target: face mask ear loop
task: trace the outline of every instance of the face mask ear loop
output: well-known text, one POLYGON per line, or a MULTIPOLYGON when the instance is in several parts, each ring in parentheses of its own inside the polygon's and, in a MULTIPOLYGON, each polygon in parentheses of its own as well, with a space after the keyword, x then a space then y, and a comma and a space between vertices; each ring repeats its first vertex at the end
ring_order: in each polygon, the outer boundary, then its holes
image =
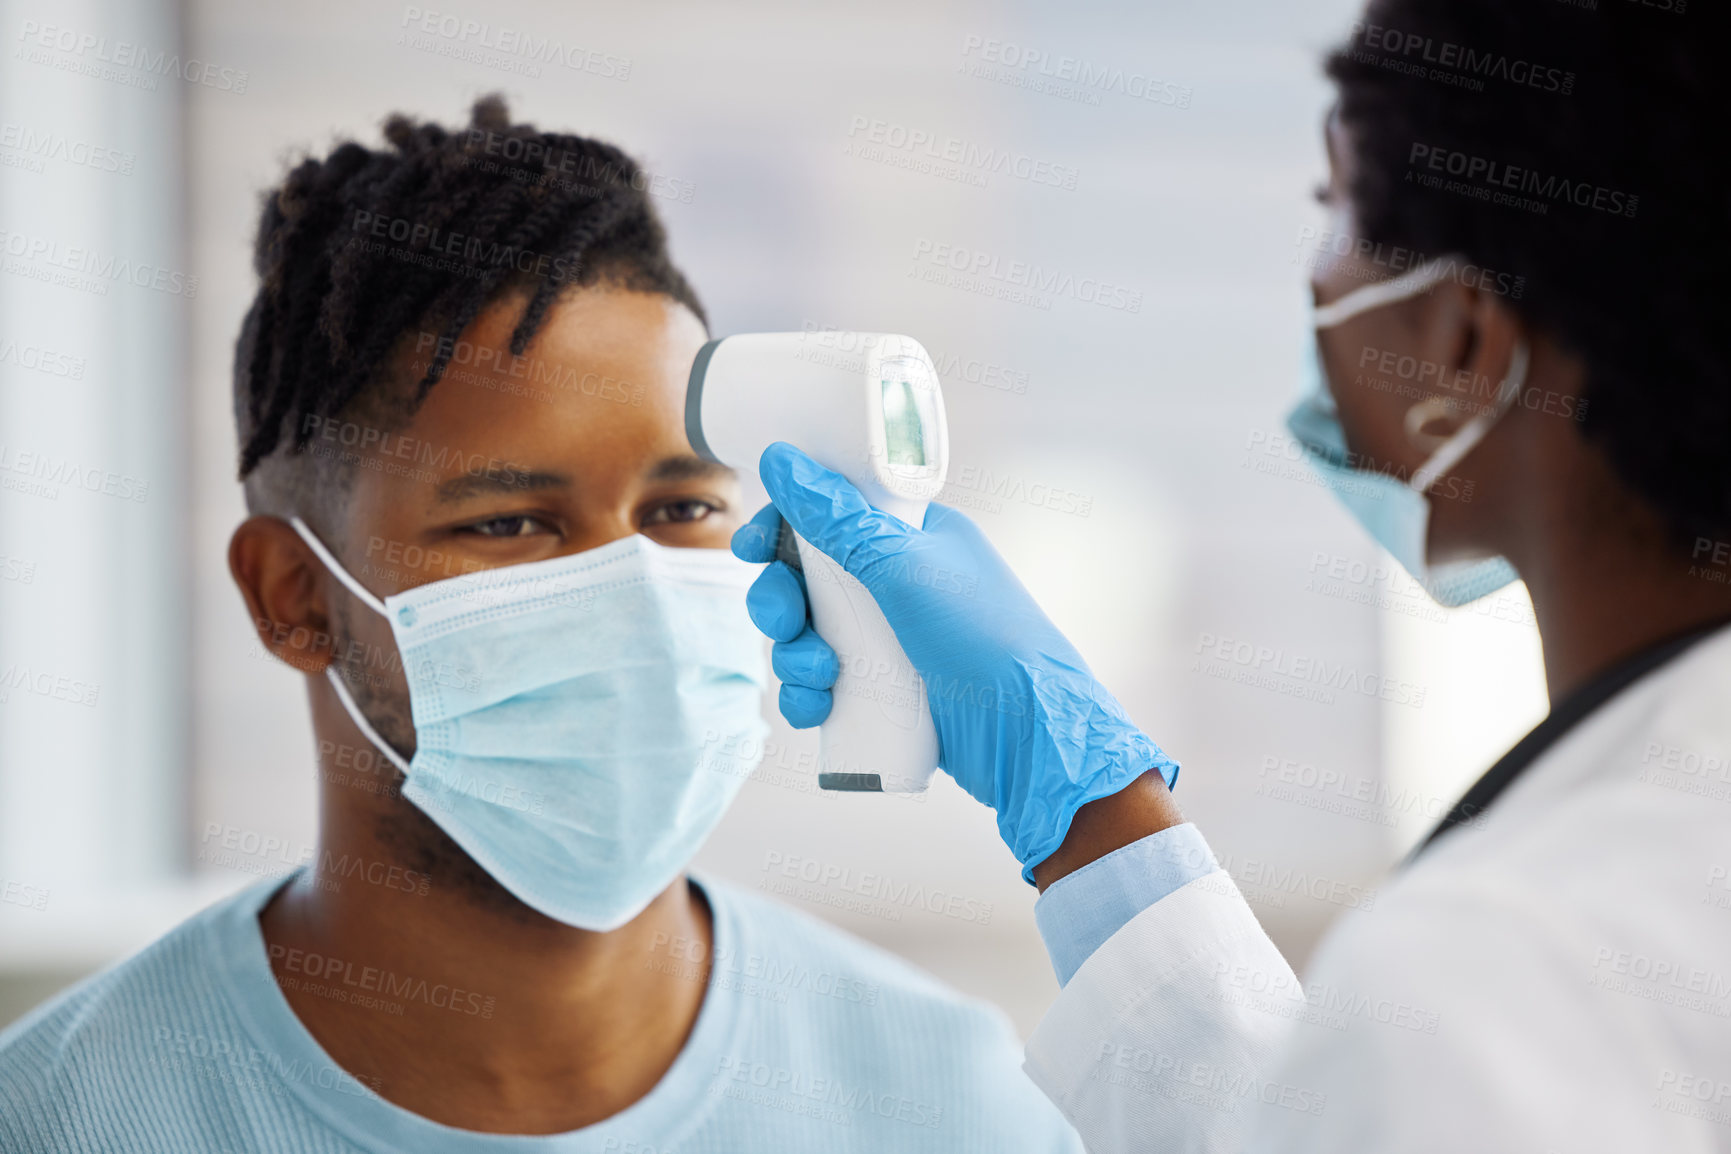
POLYGON ((326 677, 348 715, 365 737, 389 760, 406 775, 409 770, 409 764, 373 727, 354 701, 342 679, 337 673, 334 664, 326 667, 326 677))
POLYGON ((1480 413, 1467 423, 1426 462, 1410 479, 1409 487, 1420 494, 1426 493, 1446 472, 1469 453, 1512 405, 1523 389, 1529 362, 1529 347, 1523 338, 1518 340, 1513 351, 1508 374, 1498 394, 1495 407, 1489 411, 1480 413))
POLYGON ((298 515, 289 517, 289 523, 318 557, 325 567, 345 585, 355 596, 381 616, 389 616, 384 602, 359 583, 341 564, 298 515))
MULTIPOLYGON (((298 515, 289 517, 290 524, 330 572, 335 576, 362 602, 382 616, 388 616, 384 603, 362 585, 348 572, 298 515)), ((374 728, 359 708, 333 665, 327 665, 325 675, 345 711, 366 739, 400 770, 407 774, 410 765, 374 728)))
POLYGON ((1369 310, 1419 295, 1446 279, 1452 262, 1450 258, 1440 258, 1425 263, 1394 279, 1358 288, 1325 305, 1314 306, 1313 323, 1317 329, 1330 328, 1369 310))

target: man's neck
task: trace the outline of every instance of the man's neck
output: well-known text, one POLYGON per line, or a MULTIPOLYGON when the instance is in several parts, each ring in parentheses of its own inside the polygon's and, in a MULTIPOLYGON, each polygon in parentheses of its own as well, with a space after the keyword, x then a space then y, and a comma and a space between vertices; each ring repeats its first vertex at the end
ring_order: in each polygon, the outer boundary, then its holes
POLYGON ((603 934, 565 926, 524 907, 502 907, 408 869, 375 839, 341 820, 321 835, 318 858, 260 914, 277 984, 303 1024, 339 1065, 365 1079, 388 1101, 445 1125, 484 1132, 539 1134, 575 1129, 611 1117, 648 1093, 673 1063, 695 1023, 706 987, 713 934, 708 904, 682 877, 627 926, 603 934))

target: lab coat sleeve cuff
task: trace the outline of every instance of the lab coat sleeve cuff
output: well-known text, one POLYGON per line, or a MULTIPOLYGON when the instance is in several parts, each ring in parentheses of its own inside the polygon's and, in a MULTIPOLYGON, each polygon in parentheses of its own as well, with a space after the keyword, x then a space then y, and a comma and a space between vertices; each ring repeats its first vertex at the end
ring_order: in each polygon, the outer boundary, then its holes
POLYGON ((1303 1019, 1306 1009, 1302 985, 1256 920, 1227 871, 1218 869, 1183 886, 1141 912, 1083 962, 1029 1038, 1023 1067, 1030 1077, 1077 1128, 1091 1154, 1157 1150, 1208 1152, 1242 1151, 1260 1094, 1284 1044, 1294 1021, 1303 1019))
POLYGON ((1198 827, 1186 822, 1155 833, 1100 858, 1054 882, 1035 903, 1035 919, 1060 984, 1067 984, 1082 963, 1113 935, 1144 910, 1190 882, 1219 868, 1198 827))

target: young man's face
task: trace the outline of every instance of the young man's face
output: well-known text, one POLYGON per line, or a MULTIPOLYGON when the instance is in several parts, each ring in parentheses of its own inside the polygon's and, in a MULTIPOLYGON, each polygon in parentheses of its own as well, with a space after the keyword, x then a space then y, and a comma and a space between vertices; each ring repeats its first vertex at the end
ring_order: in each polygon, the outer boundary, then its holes
MULTIPOLYGON (((638 532, 668 546, 724 548, 743 519, 738 482, 731 470, 694 456, 683 428, 688 370, 707 333, 691 311, 664 295, 604 289, 574 290, 550 309, 524 357, 511 358, 507 347, 525 298, 506 299, 484 311, 454 347, 452 361, 407 426, 384 433, 335 419, 316 425, 311 451, 330 455, 368 438, 334 545, 354 576, 380 598, 430 581, 592 549, 638 532)), ((386 739, 407 755, 415 747, 407 693, 388 622, 361 606, 332 581, 339 655, 347 652, 356 697, 386 739)), ((438 348, 436 333, 411 334, 405 374, 418 382, 438 348)))

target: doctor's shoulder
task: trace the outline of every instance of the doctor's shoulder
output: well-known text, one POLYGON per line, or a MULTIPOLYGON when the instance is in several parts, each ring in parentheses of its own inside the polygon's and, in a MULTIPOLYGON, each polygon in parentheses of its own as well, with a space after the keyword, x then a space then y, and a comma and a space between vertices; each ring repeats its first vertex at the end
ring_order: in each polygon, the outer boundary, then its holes
POLYGON ((1689 1148, 1674 1132, 1721 1135, 1723 1128, 1693 1113, 1689 1094, 1722 1084, 1731 1009, 1731 793, 1712 793, 1731 721, 1675 680, 1632 694, 1587 723, 1532 766, 1483 821, 1450 832, 1384 889, 1374 911, 1342 921, 1325 939, 1307 969, 1306 997, 1327 1028, 1307 1032, 1286 1059, 1343 1104, 1374 1086, 1378 1100, 1403 1101, 1402 1125, 1444 1132, 1468 1115, 1488 1133, 1541 1125, 1623 1137, 1625 1149, 1689 1148), (1539 1077, 1596 1087, 1593 1109, 1579 1117, 1539 1118, 1551 1096, 1533 1088, 1539 1077), (1450 1082, 1478 1087, 1472 1102, 1435 1103, 1427 1088, 1450 1082), (1489 1063, 1511 1076, 1475 1078, 1489 1063))
POLYGON ((820 1071, 832 1082, 825 1097, 851 1103, 850 1113, 880 1133, 878 1148, 920 1150, 1082 1151, 1079 1135, 1022 1071, 1022 1046, 1007 1015, 991 1002, 961 993, 906 960, 807 913, 714 877, 698 876, 718 918, 728 917, 736 929, 729 957, 717 946, 710 984, 742 992, 753 1006, 753 1030, 764 1051, 788 1054, 805 1070, 820 1071))

